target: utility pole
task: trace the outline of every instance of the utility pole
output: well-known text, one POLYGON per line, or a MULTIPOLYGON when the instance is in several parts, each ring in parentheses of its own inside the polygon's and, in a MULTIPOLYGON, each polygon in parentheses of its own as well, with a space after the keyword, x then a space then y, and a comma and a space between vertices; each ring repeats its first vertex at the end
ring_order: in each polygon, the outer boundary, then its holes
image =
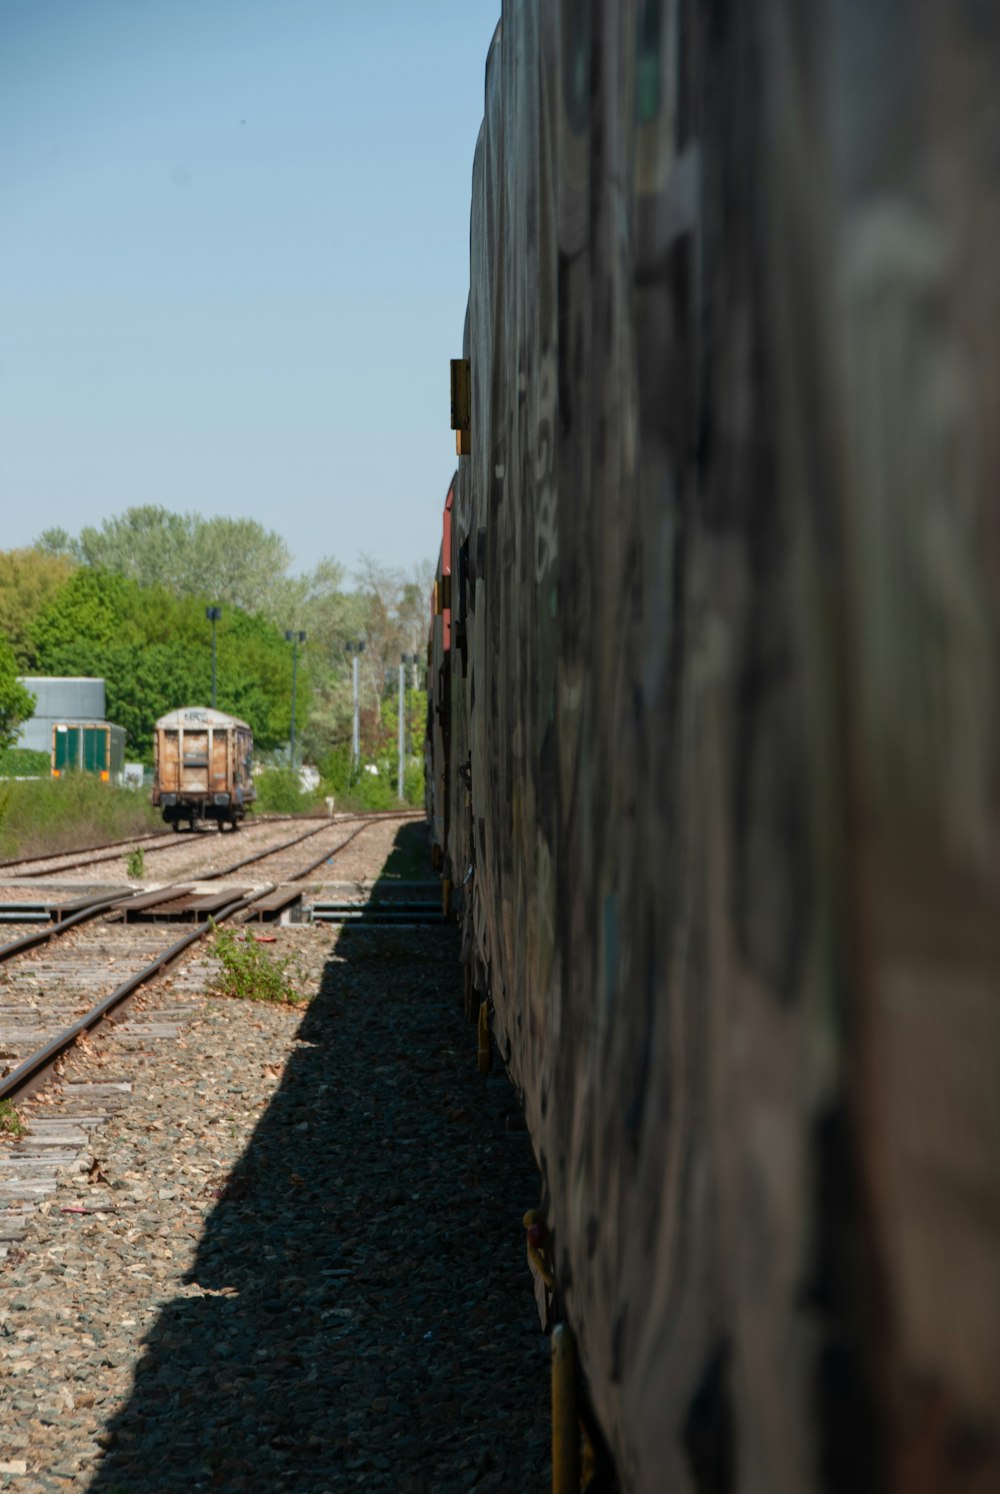
POLYGON ((293 773, 296 767, 296 696, 297 674, 297 652, 298 644, 306 642, 306 635, 305 631, 285 630, 285 640, 293 643, 293 665, 291 711, 290 755, 293 773))
POLYGON ((217 679, 216 658, 216 623, 221 619, 222 613, 221 607, 214 605, 206 608, 206 618, 211 622, 212 628, 212 687, 211 700, 212 710, 216 708, 217 693, 216 688, 217 679))
POLYGON ((401 655, 399 669, 398 704, 398 797, 402 802, 405 798, 404 789, 405 720, 405 674, 408 657, 405 653, 401 655))
POLYGON ((346 651, 352 658, 353 698, 352 768, 356 773, 360 768, 360 724, 359 701, 359 656, 364 651, 365 643, 359 640, 346 643, 345 647, 346 651))

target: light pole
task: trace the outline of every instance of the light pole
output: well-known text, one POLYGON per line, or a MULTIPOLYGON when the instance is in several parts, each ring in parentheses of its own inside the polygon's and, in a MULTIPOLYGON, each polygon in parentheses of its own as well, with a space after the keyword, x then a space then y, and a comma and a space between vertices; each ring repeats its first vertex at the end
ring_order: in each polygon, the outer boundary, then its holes
MULTIPOLYGON (((415 652, 411 655, 407 656, 408 660, 412 664, 414 671, 412 683, 412 687, 415 691, 417 687, 416 671, 420 661, 420 654, 415 652)), ((412 751, 412 725, 409 710, 407 712, 407 743, 408 751, 412 751)))
POLYGON ((296 694, 297 672, 297 652, 298 644, 306 642, 306 635, 305 631, 285 630, 285 640, 293 643, 293 662, 290 747, 291 766, 294 773, 296 765, 295 749, 296 743, 296 694))
POLYGON ((360 731, 359 708, 359 656, 364 651, 365 645, 363 641, 357 640, 345 643, 345 650, 352 658, 353 696, 352 768, 356 771, 360 768, 360 731))
POLYGON ((214 605, 206 608, 206 618, 211 622, 212 628, 212 689, 211 704, 214 711, 216 707, 216 684, 217 680, 216 657, 216 623, 221 619, 222 613, 221 607, 214 605))
POLYGON ((400 801, 404 800, 405 708, 405 672, 409 656, 403 652, 400 657, 398 692, 398 779, 397 790, 400 801))

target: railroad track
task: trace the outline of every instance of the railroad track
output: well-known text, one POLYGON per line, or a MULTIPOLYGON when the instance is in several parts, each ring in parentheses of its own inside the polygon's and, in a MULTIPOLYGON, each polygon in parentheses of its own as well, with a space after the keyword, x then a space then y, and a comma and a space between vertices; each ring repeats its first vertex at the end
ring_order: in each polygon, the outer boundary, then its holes
MULTIPOLYGON (((142 849, 144 857, 163 852, 204 852, 207 844, 218 846, 220 838, 215 827, 180 836, 175 831, 131 838, 124 840, 0 863, 0 871, 11 877, 40 879, 49 876, 58 876, 65 872, 124 859, 133 849, 142 849)), ((276 816, 257 820, 247 824, 241 834, 246 835, 288 822, 292 816, 276 816)))
POLYGON ((31 926, 0 947, 0 1101, 22 1101, 56 1076, 60 1079, 58 1096, 42 1115, 33 1113, 28 1134, 18 1146, 0 1149, 0 1252, 18 1238, 28 1212, 55 1187, 56 1173, 78 1156, 90 1133, 127 1100, 131 1081, 118 1073, 97 1083, 78 1070, 77 1059, 99 1029, 126 1043, 172 1038, 198 1001, 201 983, 183 995, 178 973, 169 999, 150 1015, 128 1008, 134 996, 180 962, 218 923, 278 915, 301 898, 303 881, 320 866, 333 860, 376 822, 410 816, 382 815, 316 823, 293 837, 203 873, 195 882, 169 883, 148 894, 114 887, 50 907, 54 920, 46 927, 31 926), (225 888, 207 890, 198 884, 226 881, 225 888), (171 938, 164 921, 182 925, 171 938))
MULTIPOLYGON (((204 853, 215 854, 230 843, 228 837, 223 841, 216 828, 200 830, 180 836, 172 830, 169 834, 139 837, 47 856, 39 856, 0 863, 0 871, 19 880, 61 876, 65 872, 124 860, 131 850, 141 848, 145 856, 171 851, 182 857, 187 853, 194 857, 204 853)), ((247 822, 240 833, 242 837, 253 837, 255 831, 271 830, 277 825, 293 823, 311 823, 316 830, 358 821, 375 822, 382 820, 422 818, 422 811, 389 811, 370 814, 341 814, 333 817, 271 816, 247 822)))

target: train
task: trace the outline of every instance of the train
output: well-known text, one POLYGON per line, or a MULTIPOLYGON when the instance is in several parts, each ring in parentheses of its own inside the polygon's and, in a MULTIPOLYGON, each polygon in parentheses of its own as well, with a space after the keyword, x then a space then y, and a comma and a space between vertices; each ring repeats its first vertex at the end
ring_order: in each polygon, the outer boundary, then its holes
POLYGON ((461 356, 451 366, 457 469, 445 502, 428 646, 427 814, 485 1054, 498 1053, 519 1093, 543 1183, 528 1242, 544 1314, 574 1335, 596 1487, 698 1494, 970 1494, 1000 1487, 1000 606, 998 243, 1000 192, 994 124, 1000 26, 987 6, 728 6, 688 0, 507 0, 486 61, 484 117, 472 170, 469 296, 461 356))
POLYGON ((199 821, 215 821, 220 829, 237 830, 255 799, 253 779, 253 736, 248 723, 218 710, 202 707, 179 708, 159 718, 155 725, 153 804, 161 809, 164 821, 179 831, 185 821, 191 830, 199 821))

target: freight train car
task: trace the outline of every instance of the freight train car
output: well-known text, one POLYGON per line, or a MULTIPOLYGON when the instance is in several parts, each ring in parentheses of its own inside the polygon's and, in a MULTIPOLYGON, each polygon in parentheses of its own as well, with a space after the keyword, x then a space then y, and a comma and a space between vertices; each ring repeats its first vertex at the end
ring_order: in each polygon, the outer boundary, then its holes
POLYGON ((215 820, 222 831, 227 825, 237 830, 255 796, 252 778, 253 739, 250 727, 244 722, 220 711, 192 706, 174 711, 158 719, 155 731, 153 805, 160 807, 165 821, 179 831, 184 821, 192 829, 199 820, 215 820))
POLYGON ((51 730, 51 776, 58 778, 75 771, 94 774, 104 781, 119 785, 123 782, 126 733, 123 727, 102 720, 98 721, 62 721, 53 723, 51 730))
POLYGON ((444 668, 443 611, 432 641, 434 837, 461 906, 465 957, 498 1049, 521 1092, 544 1188, 545 1266, 579 1345, 589 1397, 624 1489, 783 1494, 1000 1489, 1000 705, 1000 445, 997 441, 1000 190, 995 125, 1000 26, 990 8, 929 0, 918 6, 715 5, 695 0, 508 0, 487 61, 485 116, 473 169, 470 292, 463 357, 452 371, 459 468, 448 503, 450 668, 444 668))

